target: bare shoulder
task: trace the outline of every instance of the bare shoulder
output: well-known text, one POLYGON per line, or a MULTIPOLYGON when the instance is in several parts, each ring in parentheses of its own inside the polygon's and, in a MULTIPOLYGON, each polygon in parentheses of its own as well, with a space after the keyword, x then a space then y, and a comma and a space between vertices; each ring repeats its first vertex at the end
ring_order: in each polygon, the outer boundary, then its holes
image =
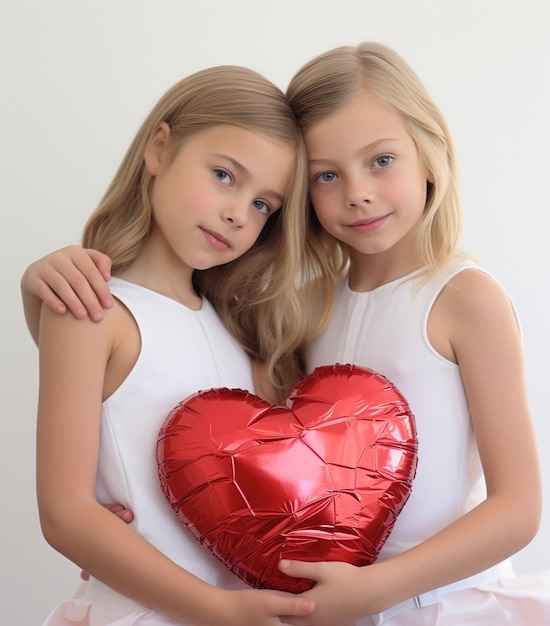
POLYGON ((53 335, 58 340, 64 340, 68 342, 88 341, 110 342, 115 342, 128 319, 129 314, 126 309, 118 300, 114 299, 114 304, 112 308, 105 311, 104 319, 98 323, 92 322, 88 316, 79 320, 69 312, 62 315, 52 311, 49 307, 42 306, 40 317, 40 335, 41 343, 53 335))
POLYGON ((474 268, 470 268, 462 271, 452 278, 442 291, 440 299, 445 303, 459 316, 470 322, 477 320, 481 321, 486 317, 490 318, 495 315, 513 315, 513 307, 508 294, 497 280, 485 272, 474 268))
POLYGON ((456 274, 442 290, 434 304, 429 320, 428 331, 431 343, 440 354, 453 362, 457 362, 457 346, 463 343, 466 337, 473 338, 496 333, 504 334, 517 331, 517 321, 512 303, 507 292, 497 280, 482 270, 474 268, 468 268, 456 274))
POLYGON ((446 287, 451 291, 455 291, 464 296, 485 299, 487 296, 492 297, 500 296, 508 300, 507 293, 501 284, 492 276, 483 270, 476 268, 469 268, 463 270, 454 276, 449 282, 446 287))
POLYGON ((75 376, 79 370, 104 376, 103 399, 112 394, 126 377, 133 367, 140 353, 141 345, 139 330, 133 317, 124 305, 115 297, 113 307, 105 311, 104 319, 98 323, 94 323, 87 317, 80 320, 68 313, 61 316, 42 306, 40 326, 39 345, 42 361, 51 369, 54 365, 64 372, 70 367, 75 376))

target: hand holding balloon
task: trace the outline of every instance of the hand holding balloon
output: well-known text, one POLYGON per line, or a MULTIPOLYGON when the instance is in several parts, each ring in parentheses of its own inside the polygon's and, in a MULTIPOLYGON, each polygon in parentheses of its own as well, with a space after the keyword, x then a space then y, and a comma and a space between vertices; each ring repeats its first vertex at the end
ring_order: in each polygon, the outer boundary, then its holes
POLYGON ((281 558, 306 561, 344 561, 358 566, 374 562, 409 495, 416 469, 417 440, 413 416, 405 399, 385 377, 365 368, 348 365, 322 366, 298 383, 282 406, 274 406, 243 390, 215 389, 196 393, 172 410, 161 430, 156 451, 162 490, 184 526, 231 570, 251 586, 297 592, 310 588, 312 581, 287 577, 277 567, 281 558))

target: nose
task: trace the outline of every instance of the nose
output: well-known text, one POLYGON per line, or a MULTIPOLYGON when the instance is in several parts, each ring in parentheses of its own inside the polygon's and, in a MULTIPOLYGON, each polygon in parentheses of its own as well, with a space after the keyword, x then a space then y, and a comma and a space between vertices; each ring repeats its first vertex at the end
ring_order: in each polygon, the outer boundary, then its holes
POLYGON ((358 175, 346 180, 345 193, 345 204, 346 208, 354 209, 364 205, 372 203, 374 196, 374 191, 371 183, 368 181, 366 176, 360 176, 358 175))
POLYGON ((249 207, 247 203, 241 199, 234 198, 222 211, 222 218, 226 223, 230 224, 236 228, 243 228, 247 222, 249 207))

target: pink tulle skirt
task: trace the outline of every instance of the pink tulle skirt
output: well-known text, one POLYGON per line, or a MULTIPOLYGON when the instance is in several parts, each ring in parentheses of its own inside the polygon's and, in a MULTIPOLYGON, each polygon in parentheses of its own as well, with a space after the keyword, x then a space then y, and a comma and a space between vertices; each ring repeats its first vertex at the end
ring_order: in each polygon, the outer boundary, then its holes
MULTIPOLYGON (((441 595, 439 603, 421 608, 410 608, 386 619, 383 614, 362 619, 358 626, 466 626, 550 626, 550 570, 540 573, 509 577, 478 587, 441 595)), ((93 580, 83 584, 74 598, 58 606, 44 622, 44 626, 189 626, 125 598, 97 581, 93 580)))
POLYGON ((442 595, 437 604, 420 608, 412 608, 391 616, 386 619, 383 614, 362 619, 359 626, 444 626, 550 626, 550 570, 542 572, 509 577, 475 588, 471 588, 442 595))
POLYGON ((73 598, 57 606, 44 622, 43 626, 191 626, 184 622, 178 621, 157 611, 152 610, 117 593, 95 579, 91 579, 89 582, 82 584, 73 598))

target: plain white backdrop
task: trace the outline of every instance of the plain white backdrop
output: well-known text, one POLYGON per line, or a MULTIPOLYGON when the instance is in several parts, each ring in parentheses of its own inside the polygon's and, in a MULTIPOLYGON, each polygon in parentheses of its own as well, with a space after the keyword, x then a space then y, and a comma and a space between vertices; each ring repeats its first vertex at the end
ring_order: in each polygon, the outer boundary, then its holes
MULTIPOLYGON (((460 159, 465 212, 464 248, 471 252, 506 286, 517 306, 523 326, 529 391, 540 446, 546 501, 550 493, 549 357, 550 341, 549 281, 550 139, 550 4, 545 0, 397 0, 382 3, 369 0, 275 0, 191 1, 185 0, 0 0, 1 126, 1 252, 0 275, 2 283, 0 485, 0 623, 5 626, 39 625, 52 605, 71 594, 78 583, 78 569, 47 546, 38 526, 34 481, 34 449, 38 354, 25 328, 19 294, 19 279, 26 265, 55 248, 79 241, 84 222, 99 200, 139 124, 162 93, 183 76, 209 65, 244 64, 261 72, 284 89, 295 70, 314 55, 336 46, 374 39, 391 45, 411 63, 443 110, 454 135, 460 159)), ((546 504, 539 536, 514 559, 519 572, 550 568, 550 505, 546 504)))

